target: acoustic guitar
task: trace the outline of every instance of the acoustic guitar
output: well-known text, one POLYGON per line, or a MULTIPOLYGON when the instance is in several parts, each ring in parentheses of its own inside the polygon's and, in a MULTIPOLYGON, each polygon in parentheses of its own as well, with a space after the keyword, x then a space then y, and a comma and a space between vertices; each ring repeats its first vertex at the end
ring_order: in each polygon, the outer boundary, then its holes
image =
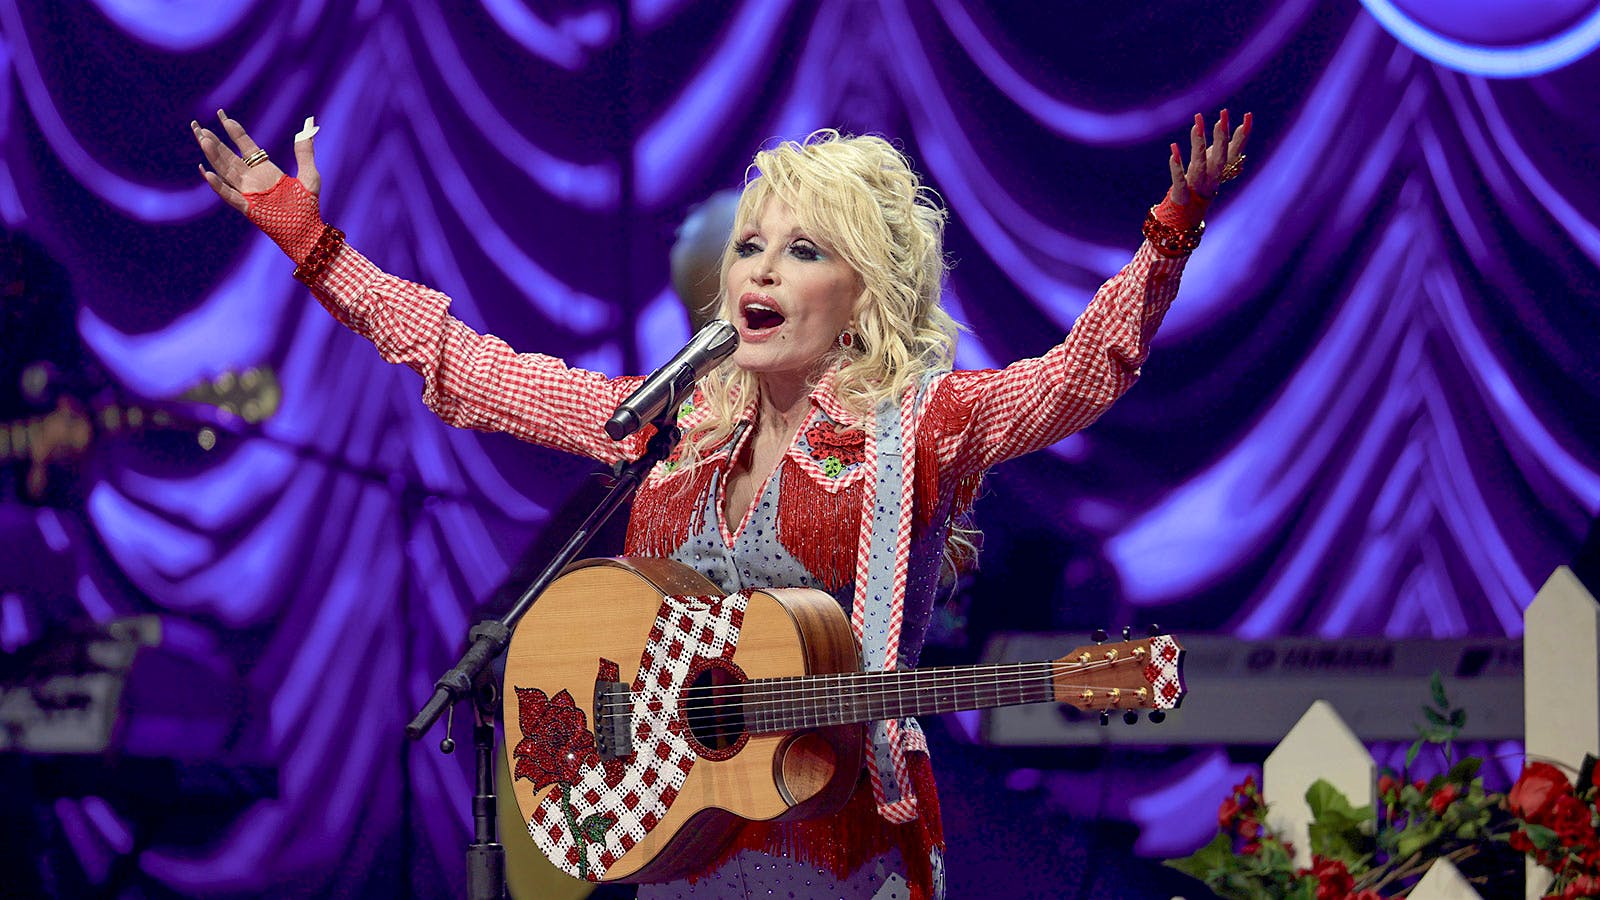
POLYGON ((1043 701, 1064 702, 1089 711, 1174 709, 1182 699, 1181 648, 1170 635, 1082 647, 1052 661, 862 672, 851 627, 839 603, 823 591, 798 588, 757 589, 726 596, 697 572, 670 560, 635 558, 584 561, 561 574, 517 625, 508 648, 502 698, 514 795, 534 841, 557 868, 591 882, 650 882, 686 875, 723 848, 745 820, 792 820, 829 813, 841 807, 857 784, 863 763, 865 722, 1043 701))

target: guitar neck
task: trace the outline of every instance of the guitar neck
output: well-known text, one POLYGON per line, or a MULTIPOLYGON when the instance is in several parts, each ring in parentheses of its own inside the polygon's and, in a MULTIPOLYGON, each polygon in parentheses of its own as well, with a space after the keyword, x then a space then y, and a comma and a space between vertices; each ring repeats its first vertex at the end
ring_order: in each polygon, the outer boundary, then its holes
POLYGON ((1056 700, 1056 682, 1063 664, 1046 661, 1034 663, 1011 663, 752 680, 743 685, 745 728, 756 733, 775 733, 802 729, 1056 700))
MULTIPOLYGON (((281 400, 281 388, 273 371, 267 368, 252 368, 240 372, 226 371, 208 381, 190 388, 172 400, 159 400, 137 405, 117 404, 97 405, 82 418, 95 435, 114 435, 122 432, 153 428, 179 428, 196 430, 203 448, 209 450, 215 443, 214 427, 227 427, 226 419, 237 419, 249 424, 258 424, 275 413, 281 400), (226 420, 219 424, 213 416, 196 417, 196 412, 206 407, 226 420)), ((0 463, 26 459, 36 455, 45 455, 62 444, 63 437, 51 434, 47 427, 52 417, 64 415, 60 410, 31 418, 0 422, 0 463)), ((88 442, 67 444, 69 450, 82 451, 88 442)))
MULTIPOLYGON (((164 428, 172 426, 176 420, 166 410, 134 405, 103 405, 95 408, 84 421, 95 434, 111 435, 153 427, 164 428)), ((39 445, 43 445, 47 453, 52 447, 52 439, 46 436, 46 425, 49 415, 42 415, 30 418, 0 422, 0 464, 29 459, 39 445)), ((69 449, 82 451, 85 445, 72 444, 69 449)), ((58 443, 63 439, 58 436, 53 440, 58 443)))

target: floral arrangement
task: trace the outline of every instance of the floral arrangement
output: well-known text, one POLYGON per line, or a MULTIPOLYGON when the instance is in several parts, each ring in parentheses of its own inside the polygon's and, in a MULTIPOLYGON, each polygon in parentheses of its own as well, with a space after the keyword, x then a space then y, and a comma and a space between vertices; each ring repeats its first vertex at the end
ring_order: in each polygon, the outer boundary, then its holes
POLYGON ((1313 784, 1305 796, 1313 817, 1309 830, 1311 866, 1296 867, 1293 846, 1265 824, 1266 804, 1253 776, 1236 786, 1218 809, 1219 834, 1207 845, 1188 857, 1165 863, 1202 881, 1220 898, 1294 898, 1298 900, 1374 900, 1406 896, 1431 865, 1442 858, 1452 861, 1484 896, 1521 896, 1525 856, 1556 874, 1545 896, 1561 900, 1600 897, 1600 826, 1593 775, 1595 756, 1587 757, 1574 784, 1560 768, 1545 762, 1529 762, 1507 794, 1485 791, 1478 757, 1453 760, 1453 745, 1466 721, 1465 710, 1450 708, 1439 674, 1432 681, 1433 705, 1422 707, 1428 721, 1406 755, 1404 772, 1383 771, 1378 783, 1379 809, 1352 806, 1348 798, 1323 779, 1313 784), (1420 751, 1434 745, 1443 757, 1445 771, 1426 779, 1409 775, 1420 751))

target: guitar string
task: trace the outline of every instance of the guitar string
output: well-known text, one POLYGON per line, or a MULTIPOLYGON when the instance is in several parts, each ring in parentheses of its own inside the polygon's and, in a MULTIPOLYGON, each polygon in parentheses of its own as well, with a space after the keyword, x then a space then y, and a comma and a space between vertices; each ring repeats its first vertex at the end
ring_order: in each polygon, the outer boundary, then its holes
MULTIPOLYGON (((904 694, 908 690, 936 690, 962 686, 964 682, 973 686, 1014 686, 1052 679, 1066 672, 1086 673, 1137 661, 1133 656, 1117 660, 1101 660, 1088 664, 1054 661, 1002 664, 990 668, 944 667, 928 669, 891 670, 883 672, 851 672, 775 678, 687 688, 679 695, 689 700, 721 690, 755 700, 776 700, 808 697, 821 689, 839 687, 846 679, 864 682, 854 693, 860 695, 904 694), (1045 666, 1053 667, 1046 671, 1040 671, 1045 666)), ((607 704, 608 711, 617 707, 630 707, 635 695, 630 692, 628 700, 607 704)))
MULTIPOLYGON (((764 721, 743 724, 739 730, 744 733, 763 734, 786 730, 874 720, 883 716, 862 715, 859 710, 852 708, 843 720, 835 721, 830 713, 841 713, 841 709, 814 710, 810 712, 785 709, 777 710, 764 721)), ((719 720, 731 718, 731 713, 737 712, 742 719, 746 706, 760 706, 755 702, 737 702, 714 707, 698 707, 685 710, 685 718, 691 726, 698 724, 717 724, 719 720)), ((1067 691, 1087 690, 1105 692, 1111 690, 1105 686, 1082 684, 1058 685, 1067 691)), ((1054 674, 1013 680, 1010 686, 1053 680, 1054 674)), ((1088 710, 1109 712, 1127 708, 1113 704, 1105 707, 1090 707, 1088 710)), ((924 714, 918 706, 911 714, 918 715, 924 714)), ((870 702, 871 695, 856 694, 852 696, 864 697, 870 702)), ((887 696, 888 691, 879 692, 877 696, 887 696)), ((1034 702, 1019 699, 1017 703, 1034 702)))
MULTIPOLYGON (((1104 660, 1089 664, 1053 661, 1009 664, 979 671, 967 668, 908 670, 879 673, 854 673, 765 680, 689 689, 683 692, 683 699, 692 701, 720 689, 738 697, 737 701, 697 711, 723 715, 787 699, 817 699, 817 690, 840 685, 820 683, 831 676, 839 679, 870 678, 871 685, 852 692, 851 696, 865 702, 888 697, 905 698, 905 682, 911 682, 912 696, 965 687, 984 689, 1016 688, 1052 681, 1065 672, 1082 674, 1139 660, 1131 656, 1118 660, 1104 660), (788 683, 795 687, 749 689, 764 682, 769 685, 788 683), (1015 672, 1002 682, 998 674, 1004 668, 1015 672)), ((1108 692, 1111 688, 1102 685, 1068 684, 1057 686, 1059 690, 1108 692)), ((604 710, 607 715, 618 708, 632 709, 634 696, 630 693, 629 700, 606 704, 604 710)), ((1135 690, 1124 688, 1131 696, 1135 690)))
MULTIPOLYGON (((760 699, 788 699, 807 696, 819 690, 839 686, 845 679, 865 682, 856 693, 875 694, 904 693, 908 681, 913 688, 933 689, 961 685, 963 677, 975 684, 992 683, 1000 687, 1002 678, 1011 679, 1004 684, 1022 684, 1055 677, 1063 672, 1089 672, 1134 661, 1133 656, 1117 660, 1099 660, 1087 664, 1074 662, 1044 661, 1000 664, 980 669, 965 667, 945 667, 864 672, 848 672, 784 677, 687 688, 679 694, 687 699, 722 690, 760 699), (1053 667, 1047 672, 1039 670, 1045 666, 1053 667)), ((607 704, 607 709, 630 706, 637 695, 630 692, 627 700, 607 704)))

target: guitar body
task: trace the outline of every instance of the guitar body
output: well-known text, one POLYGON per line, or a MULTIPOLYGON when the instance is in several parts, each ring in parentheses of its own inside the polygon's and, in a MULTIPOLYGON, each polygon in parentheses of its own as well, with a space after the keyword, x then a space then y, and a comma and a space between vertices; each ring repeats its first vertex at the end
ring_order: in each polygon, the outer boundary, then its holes
MULTIPOLYGON (((661 630, 664 597, 723 597, 715 585, 684 565, 661 559, 604 559, 578 563, 557 579, 519 622, 508 647, 503 701, 507 751, 517 806, 539 841, 540 821, 583 837, 560 853, 548 834, 541 847, 557 866, 591 881, 661 881, 691 873, 724 848, 744 821, 792 820, 831 812, 848 800, 862 769, 863 726, 858 723, 768 734, 733 726, 727 734, 714 735, 683 727, 677 756, 646 743, 603 763, 607 787, 596 785, 604 742, 596 749, 591 736, 604 730, 596 680, 633 687, 649 647, 674 641, 661 630), (584 793, 613 791, 632 801, 630 785, 654 782, 660 770, 687 770, 661 810, 659 788, 643 802, 574 810, 584 793), (586 756, 589 790, 573 777, 586 756), (652 810, 642 822, 630 821, 631 809, 652 810), (619 856, 616 835, 632 830, 619 856)), ((857 671, 859 654, 848 622, 836 599, 819 590, 785 588, 750 592, 734 640, 727 642, 714 666, 703 663, 671 685, 661 676, 669 705, 681 702, 685 691, 714 692, 713 683, 857 671)))

